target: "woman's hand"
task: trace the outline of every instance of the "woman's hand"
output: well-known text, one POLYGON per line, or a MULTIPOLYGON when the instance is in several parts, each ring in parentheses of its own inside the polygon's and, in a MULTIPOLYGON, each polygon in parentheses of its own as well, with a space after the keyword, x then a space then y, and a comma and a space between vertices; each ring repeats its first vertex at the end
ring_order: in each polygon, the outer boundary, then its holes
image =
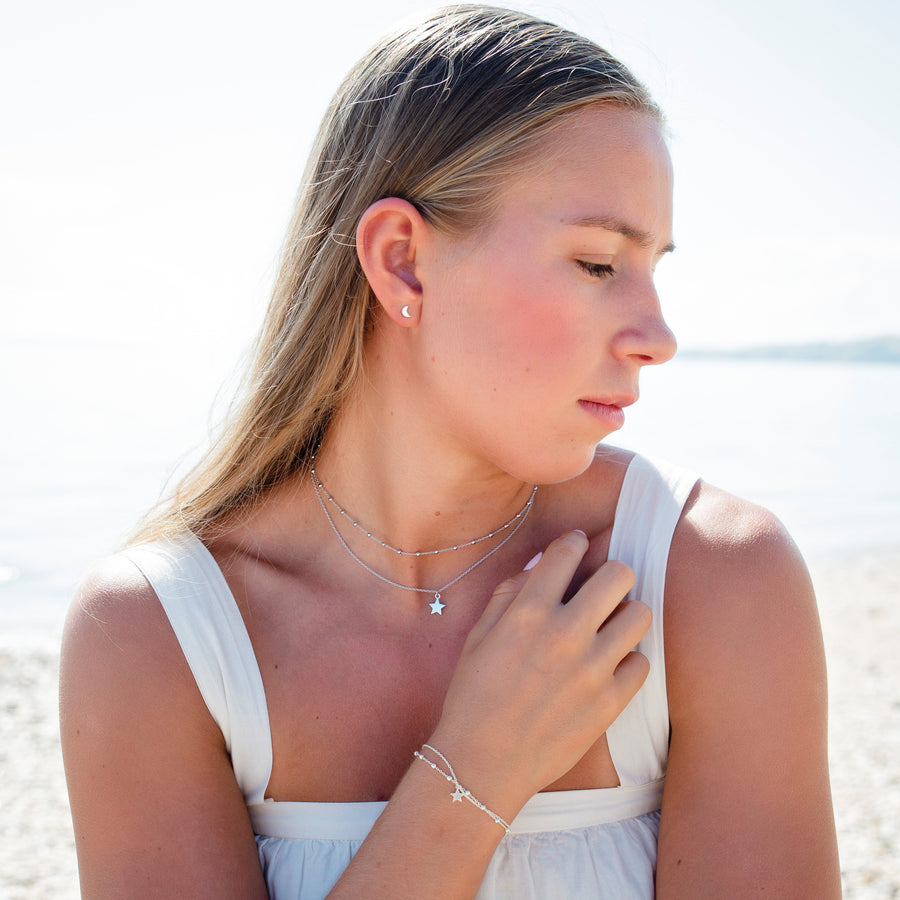
MULTIPOLYGON (((634 580, 632 571, 621 562, 607 562, 563 605, 562 600, 589 545, 584 533, 572 532, 551 543, 536 566, 500 584, 466 641, 445 698, 442 716, 429 742, 449 759, 462 785, 491 810, 510 822, 530 797, 572 768, 612 723, 643 683, 650 665, 644 656, 631 651, 650 625, 650 610, 639 602, 622 602, 634 580)), ((329 898, 381 897, 474 898, 503 832, 491 818, 468 804, 451 804, 446 783, 421 763, 413 764, 329 898)))
POLYGON ((571 532, 551 543, 533 570, 522 572, 498 586, 482 616, 470 632, 446 696, 442 717, 431 740, 452 762, 462 783, 489 807, 510 820, 531 796, 572 768, 617 717, 638 690, 650 669, 646 657, 632 650, 651 624, 651 612, 643 603, 622 600, 635 582, 632 570, 622 562, 608 561, 597 570, 564 606, 561 601, 589 544, 582 532, 571 532))

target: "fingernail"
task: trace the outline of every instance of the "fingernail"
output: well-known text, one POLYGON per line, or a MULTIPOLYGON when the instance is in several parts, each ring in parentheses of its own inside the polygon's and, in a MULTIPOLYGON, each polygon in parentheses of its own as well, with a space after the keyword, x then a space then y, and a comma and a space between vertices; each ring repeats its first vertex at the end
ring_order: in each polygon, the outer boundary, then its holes
POLYGON ((586 537, 587 539, 587 533, 580 529, 573 529, 574 532, 579 533, 586 537))
POLYGON ((524 566, 523 571, 530 571, 539 562, 542 557, 543 553, 539 551, 535 556, 530 559, 524 566))

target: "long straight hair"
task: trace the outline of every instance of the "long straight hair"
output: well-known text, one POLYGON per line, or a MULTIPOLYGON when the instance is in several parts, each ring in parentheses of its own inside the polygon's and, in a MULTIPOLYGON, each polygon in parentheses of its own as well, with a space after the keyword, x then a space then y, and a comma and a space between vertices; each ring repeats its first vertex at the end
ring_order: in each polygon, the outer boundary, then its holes
POLYGON ((410 201, 433 227, 458 235, 489 220, 498 187, 532 145, 565 114, 590 103, 609 103, 643 112, 661 121, 661 113, 646 91, 625 66, 588 39, 523 13, 488 6, 462 5, 442 9, 415 26, 390 35, 374 46, 350 72, 329 104, 311 153, 286 239, 274 291, 243 385, 207 455, 144 521, 133 540, 157 538, 187 529, 208 537, 236 512, 248 509, 272 487, 306 469, 335 412, 361 373, 366 336, 372 321, 374 298, 357 259, 354 235, 362 214, 375 201, 392 195, 410 201))

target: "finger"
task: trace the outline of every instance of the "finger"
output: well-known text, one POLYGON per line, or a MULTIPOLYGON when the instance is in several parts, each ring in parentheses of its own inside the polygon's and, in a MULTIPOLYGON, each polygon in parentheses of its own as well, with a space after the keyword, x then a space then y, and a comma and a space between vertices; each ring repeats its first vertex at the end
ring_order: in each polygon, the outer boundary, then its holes
POLYGON ((523 570, 500 583, 493 593, 481 616, 469 633, 469 640, 478 641, 495 626, 519 593, 529 577, 530 570, 523 570))
POLYGON ((633 570, 622 561, 610 560, 603 564, 584 583, 567 604, 569 614, 583 621, 585 625, 595 631, 601 627, 634 585, 635 579, 633 570))
POLYGON ((589 542, 583 531, 573 531, 565 534, 550 543, 534 567, 518 595, 517 605, 523 606, 535 604, 545 606, 558 606, 588 548, 589 542))
POLYGON ((648 658, 640 652, 632 651, 625 656, 616 668, 614 675, 614 681, 623 709, 631 700, 644 683, 650 671, 650 664, 648 658))
POLYGON ((598 685, 602 685, 602 691, 598 697, 597 714, 606 729, 617 718, 632 700, 645 681, 650 671, 649 659, 638 651, 628 651, 617 662, 611 670, 605 660, 598 662, 594 671, 598 685))
POLYGON ((634 649, 649 628, 652 621, 652 614, 648 606, 638 601, 623 601, 607 619, 597 633, 594 642, 595 652, 598 656, 606 658, 608 666, 612 670, 634 649))

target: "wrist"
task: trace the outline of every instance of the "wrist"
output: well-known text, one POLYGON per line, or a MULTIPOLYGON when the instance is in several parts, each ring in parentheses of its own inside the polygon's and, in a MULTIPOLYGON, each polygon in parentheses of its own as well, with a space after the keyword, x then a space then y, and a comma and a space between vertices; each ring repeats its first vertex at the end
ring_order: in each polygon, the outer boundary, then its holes
MULTIPOLYGON (((506 822, 510 823, 533 794, 519 777, 502 749, 485 742, 479 743, 439 726, 423 746, 435 748, 447 760, 452 763, 453 777, 477 799, 506 822)), ((420 748, 421 752, 447 772, 448 768, 438 757, 420 748)), ((448 784, 450 791, 454 791, 454 785, 448 784)))
POLYGON ((461 784, 451 763, 443 753, 431 744, 427 743, 420 750, 414 753, 414 757, 428 766, 436 773, 441 776, 453 787, 450 796, 452 802, 459 802, 466 801, 485 814, 508 835, 510 831, 509 823, 498 814, 492 810, 461 784), (439 762, 434 761, 433 757, 437 757, 439 762))

